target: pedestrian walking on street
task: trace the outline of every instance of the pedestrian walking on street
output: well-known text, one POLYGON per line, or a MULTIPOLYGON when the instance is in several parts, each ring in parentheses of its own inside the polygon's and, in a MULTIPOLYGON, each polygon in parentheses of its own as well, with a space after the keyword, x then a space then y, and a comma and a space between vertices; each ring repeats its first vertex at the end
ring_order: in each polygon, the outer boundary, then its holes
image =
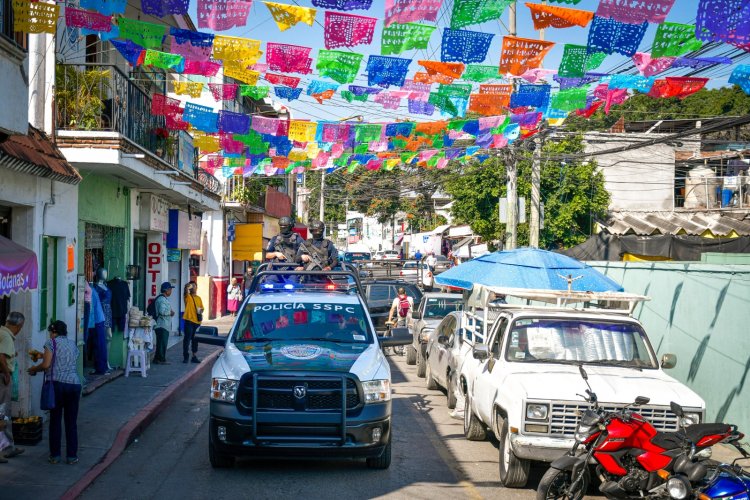
MULTIPOLYGON (((10 416, 12 389, 12 375, 14 371, 17 355, 15 344, 15 339, 24 325, 26 319, 22 313, 13 311, 9 313, 4 326, 0 328, 0 407, 4 408, 5 416, 10 416)), ((23 448, 15 447, 13 437, 11 419, 7 419, 4 431, 6 439, 1 441, 7 441, 6 446, 0 448, 0 463, 7 462, 6 458, 12 458, 24 452, 23 448)))
POLYGON ((79 353, 75 340, 67 338, 68 329, 66 323, 58 320, 53 322, 48 328, 50 339, 45 343, 42 363, 28 368, 28 373, 33 376, 40 371, 45 371, 46 380, 51 380, 54 388, 54 406, 50 411, 49 438, 49 462, 54 465, 61 461, 62 426, 64 418, 66 450, 66 463, 72 465, 78 463, 78 441, 77 422, 82 386, 77 370, 77 362, 79 353))
POLYGON ((242 291, 238 283, 237 278, 233 277, 227 289, 227 308, 231 315, 235 316, 239 308, 239 305, 242 299, 242 291))
POLYGON ((166 355, 170 332, 172 325, 172 318, 175 313, 172 309, 169 300, 174 286, 169 282, 164 282, 161 286, 161 293, 155 300, 155 308, 157 316, 155 329, 154 330, 156 338, 156 346, 153 364, 171 364, 166 360, 166 355))
POLYGON ((197 290, 197 286, 195 282, 191 282, 186 285, 184 293, 184 311, 183 315, 184 325, 183 352, 183 363, 187 363, 189 359, 192 363, 200 363, 201 360, 197 357, 198 343, 195 335, 197 330, 202 322, 203 306, 201 298, 196 294, 197 290), (192 351, 192 357, 189 358, 189 351, 192 351))

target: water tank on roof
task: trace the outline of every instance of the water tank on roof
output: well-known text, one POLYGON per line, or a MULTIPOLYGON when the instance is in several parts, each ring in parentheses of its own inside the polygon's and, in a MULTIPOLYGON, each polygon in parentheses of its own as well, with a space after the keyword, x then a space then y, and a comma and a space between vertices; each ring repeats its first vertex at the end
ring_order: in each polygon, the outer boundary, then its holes
POLYGON ((691 169, 688 173, 688 178, 686 179, 684 208, 691 209, 708 209, 717 207, 717 189, 721 184, 721 180, 716 177, 715 173, 711 168, 701 166, 691 169))

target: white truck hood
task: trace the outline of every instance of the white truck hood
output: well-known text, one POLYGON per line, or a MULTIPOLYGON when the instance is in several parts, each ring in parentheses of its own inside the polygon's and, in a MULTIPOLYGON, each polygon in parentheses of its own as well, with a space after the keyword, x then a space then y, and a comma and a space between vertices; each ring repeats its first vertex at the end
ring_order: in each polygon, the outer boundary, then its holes
MULTIPOLYGON (((647 369, 640 371, 631 368, 594 366, 588 365, 586 369, 591 387, 596 394, 600 403, 631 403, 638 395, 650 398, 649 406, 669 406, 671 400, 686 408, 705 408, 705 402, 696 393, 661 370, 647 369)), ((504 384, 512 390, 520 392, 520 396, 528 400, 572 401, 579 402, 584 401, 577 394, 585 394, 586 384, 575 365, 565 365, 522 363, 510 363, 512 371, 505 380, 504 384)))

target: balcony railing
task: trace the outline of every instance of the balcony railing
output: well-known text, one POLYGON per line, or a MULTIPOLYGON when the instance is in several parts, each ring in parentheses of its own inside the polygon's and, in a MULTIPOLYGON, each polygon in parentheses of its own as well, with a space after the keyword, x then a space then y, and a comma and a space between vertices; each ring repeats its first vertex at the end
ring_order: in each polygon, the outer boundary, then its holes
POLYGON ((737 209, 744 210, 750 209, 750 176, 728 176, 724 177, 710 176, 702 176, 700 177, 683 177, 675 179, 675 207, 690 210, 733 210, 737 209))

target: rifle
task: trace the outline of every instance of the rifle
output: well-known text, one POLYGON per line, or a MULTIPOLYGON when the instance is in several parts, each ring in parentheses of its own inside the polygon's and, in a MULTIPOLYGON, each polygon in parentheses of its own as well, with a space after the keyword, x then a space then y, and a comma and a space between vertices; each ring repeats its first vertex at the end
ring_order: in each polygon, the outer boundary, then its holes
MULTIPOLYGON (((312 243, 305 242, 304 244, 306 248, 311 259, 305 268, 305 270, 309 271, 318 270, 323 270, 324 267, 326 267, 326 263, 312 243)), ((325 249, 329 248, 326 244, 325 249)))

